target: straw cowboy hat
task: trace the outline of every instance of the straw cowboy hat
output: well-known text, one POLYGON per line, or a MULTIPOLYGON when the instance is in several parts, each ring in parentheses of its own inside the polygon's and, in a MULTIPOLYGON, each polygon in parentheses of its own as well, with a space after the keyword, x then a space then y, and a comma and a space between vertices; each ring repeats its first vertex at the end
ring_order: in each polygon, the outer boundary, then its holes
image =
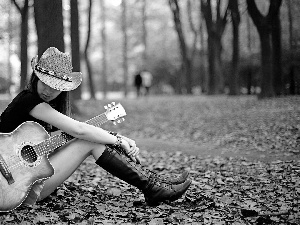
POLYGON ((81 72, 72 72, 72 65, 71 60, 69 54, 61 52, 55 47, 51 47, 46 50, 38 61, 38 56, 33 57, 31 64, 33 70, 36 75, 41 81, 54 89, 61 91, 70 91, 75 89, 81 84, 82 80, 82 76, 81 72))

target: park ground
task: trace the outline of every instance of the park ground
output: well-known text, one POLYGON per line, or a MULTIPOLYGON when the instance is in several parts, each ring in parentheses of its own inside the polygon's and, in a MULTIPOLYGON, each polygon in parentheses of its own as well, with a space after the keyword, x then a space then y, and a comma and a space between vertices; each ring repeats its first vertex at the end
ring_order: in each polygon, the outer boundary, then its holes
MULTIPOLYGON (((183 169, 190 169, 190 177, 193 181, 189 190, 180 200, 170 203, 164 203, 157 207, 149 207, 145 205, 143 197, 140 192, 96 166, 92 158, 88 158, 78 169, 53 195, 32 207, 22 207, 10 212, 0 214, 0 224, 153 224, 300 224, 300 97, 284 97, 260 100, 253 96, 230 97, 226 96, 150 96, 137 99, 118 99, 128 112, 124 122, 114 126, 110 122, 103 125, 104 129, 117 131, 136 140, 141 152, 142 163, 145 167, 163 175, 176 175, 183 169)), ((78 107, 82 114, 74 116, 81 121, 85 121, 105 111, 103 107, 109 100, 78 101, 78 107)), ((1 112, 8 103, 3 99, 0 103, 1 112)))

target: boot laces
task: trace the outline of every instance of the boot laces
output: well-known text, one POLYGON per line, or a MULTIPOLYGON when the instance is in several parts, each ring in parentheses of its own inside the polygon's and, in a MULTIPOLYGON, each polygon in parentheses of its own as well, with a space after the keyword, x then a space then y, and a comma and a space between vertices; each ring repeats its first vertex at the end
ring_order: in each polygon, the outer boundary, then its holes
POLYGON ((169 182, 165 182, 160 179, 158 178, 160 177, 150 175, 149 182, 151 185, 152 188, 155 184, 156 185, 164 189, 166 189, 170 191, 176 192, 175 187, 174 189, 174 185, 170 184, 169 182))

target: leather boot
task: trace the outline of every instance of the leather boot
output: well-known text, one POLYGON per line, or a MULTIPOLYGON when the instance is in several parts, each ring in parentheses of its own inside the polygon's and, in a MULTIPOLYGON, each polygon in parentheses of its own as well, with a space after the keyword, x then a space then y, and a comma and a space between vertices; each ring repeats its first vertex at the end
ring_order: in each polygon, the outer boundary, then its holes
POLYGON ((160 175, 155 172, 148 169, 144 167, 139 163, 134 162, 126 153, 123 148, 112 145, 106 145, 108 146, 111 148, 112 148, 120 154, 126 156, 131 162, 135 164, 136 167, 142 167, 138 169, 140 169, 152 174, 152 176, 155 176, 159 181, 170 184, 179 184, 184 183, 187 179, 189 175, 189 171, 187 171, 185 170, 180 176, 176 177, 169 177, 160 175))
MULTIPOLYGON (((184 183, 187 179, 189 175, 189 171, 185 171, 178 177, 168 177, 160 175, 159 175, 153 171, 149 170, 145 168, 140 168, 144 170, 145 170, 149 173, 150 173, 154 176, 159 180, 165 183, 172 184, 179 184, 184 183)), ((121 154, 122 154, 132 161, 132 163, 136 163, 136 167, 137 166, 143 167, 142 166, 141 164, 138 164, 131 159, 121 147, 119 147, 112 145, 107 145, 109 146, 121 154)), ((115 136, 118 134, 115 132, 109 131, 109 133, 115 136)))
POLYGON ((108 172, 122 180, 134 186, 143 192, 147 204, 153 206, 157 205, 162 202, 167 201, 174 201, 180 198, 187 190, 191 184, 191 180, 187 180, 181 184, 173 184, 166 183, 158 179, 153 174, 146 171, 141 167, 136 166, 136 164, 126 156, 115 150, 113 146, 107 145, 105 150, 96 162, 96 164, 100 166, 108 172))

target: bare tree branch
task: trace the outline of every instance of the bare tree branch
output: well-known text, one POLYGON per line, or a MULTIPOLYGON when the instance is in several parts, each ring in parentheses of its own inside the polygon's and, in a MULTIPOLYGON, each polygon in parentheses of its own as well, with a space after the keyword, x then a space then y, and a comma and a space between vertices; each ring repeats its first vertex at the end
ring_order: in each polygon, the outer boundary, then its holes
POLYGON ((22 9, 21 8, 16 1, 17 0, 11 0, 12 2, 12 4, 13 2, 19 12, 22 13, 22 9))

